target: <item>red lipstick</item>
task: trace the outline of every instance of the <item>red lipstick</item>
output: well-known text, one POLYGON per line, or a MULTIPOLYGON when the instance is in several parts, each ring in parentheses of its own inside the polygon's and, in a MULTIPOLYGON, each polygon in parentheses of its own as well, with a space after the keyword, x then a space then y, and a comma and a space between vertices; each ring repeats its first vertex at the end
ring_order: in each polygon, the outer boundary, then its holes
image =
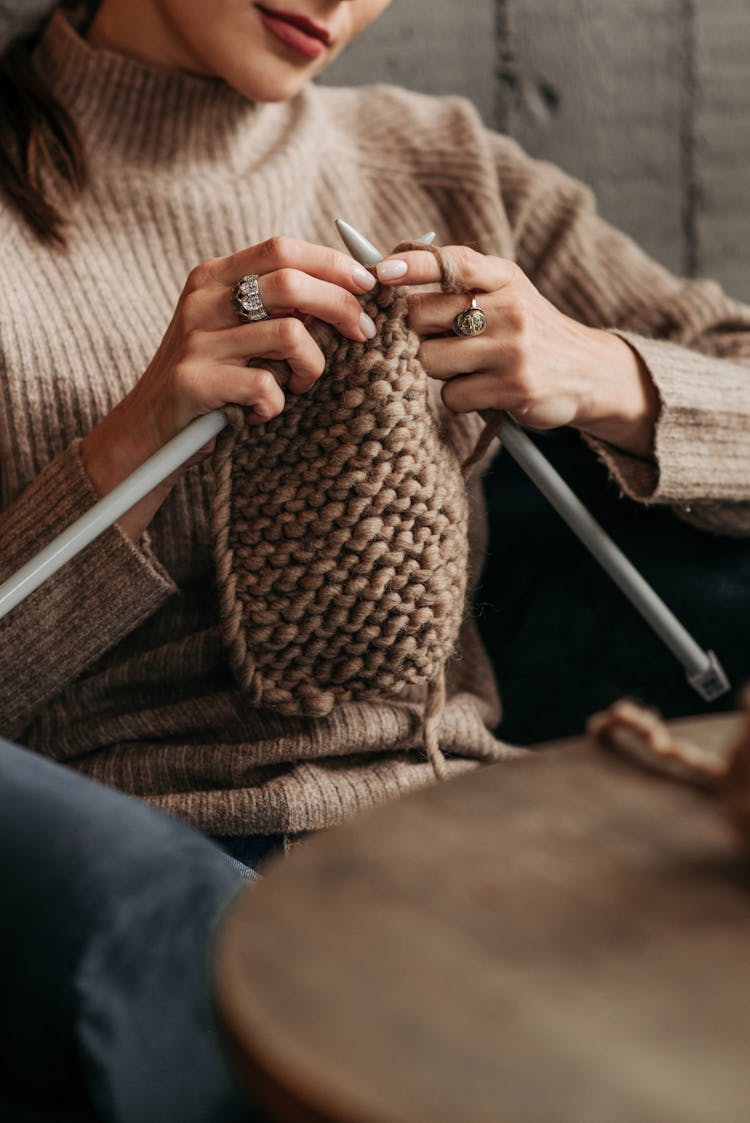
POLYGON ((260 5, 256 5, 261 15, 262 22, 268 31, 284 44, 309 58, 317 58, 330 43, 331 39, 329 31, 303 16, 296 13, 272 10, 260 5))

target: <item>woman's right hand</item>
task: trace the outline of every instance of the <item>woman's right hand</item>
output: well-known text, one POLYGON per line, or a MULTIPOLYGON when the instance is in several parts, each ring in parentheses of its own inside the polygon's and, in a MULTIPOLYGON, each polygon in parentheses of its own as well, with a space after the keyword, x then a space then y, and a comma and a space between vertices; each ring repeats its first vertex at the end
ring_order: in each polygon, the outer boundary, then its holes
MULTIPOLYGON (((341 334, 359 342, 372 337, 376 329, 355 298, 375 286, 374 278, 345 253, 281 235, 235 254, 202 263, 190 273, 164 337, 150 365, 131 391, 82 441, 83 463, 100 497, 106 494, 198 416, 231 403, 251 407, 250 421, 261 425, 284 410, 284 393, 269 370, 253 366, 253 359, 287 360, 292 372, 287 390, 299 394, 310 388, 325 370, 325 357, 298 315, 309 315, 334 325, 341 334), (241 323, 231 302, 231 287, 246 274, 258 274, 260 295, 271 318, 253 323, 241 323)), ((118 521, 122 530, 135 540, 139 537, 181 474, 177 472, 118 521)))

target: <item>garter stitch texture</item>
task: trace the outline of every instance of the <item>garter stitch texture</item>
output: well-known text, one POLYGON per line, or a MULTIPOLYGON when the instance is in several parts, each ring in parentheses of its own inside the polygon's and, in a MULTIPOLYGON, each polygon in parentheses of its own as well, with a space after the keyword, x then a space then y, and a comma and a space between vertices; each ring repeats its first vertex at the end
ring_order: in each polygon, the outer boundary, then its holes
MULTIPOLYGON (((215 492, 211 519, 223 634, 236 678, 253 704, 289 714, 327 715, 338 701, 395 695, 407 685, 428 684, 424 718, 424 748, 439 778, 446 774, 437 734, 445 697, 444 668, 456 642, 465 606, 467 577, 467 503, 462 466, 428 406, 427 376, 418 359, 419 337, 407 327, 405 295, 385 286, 363 301, 377 328, 376 338, 363 344, 343 338, 329 325, 316 322, 310 330, 327 358, 326 372, 306 395, 290 395, 283 412, 264 426, 246 424, 247 410, 236 407, 214 453, 215 492)), ((404 242, 396 249, 419 248, 434 253, 441 265, 443 291, 462 291, 437 248, 404 242)), ((271 365, 283 386, 288 373, 283 364, 271 365)))

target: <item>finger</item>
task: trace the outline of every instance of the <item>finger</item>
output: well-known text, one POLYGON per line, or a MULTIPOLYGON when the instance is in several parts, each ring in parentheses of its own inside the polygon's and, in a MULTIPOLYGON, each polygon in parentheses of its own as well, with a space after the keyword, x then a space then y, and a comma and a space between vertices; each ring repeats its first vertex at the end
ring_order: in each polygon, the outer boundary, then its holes
POLYGON ((228 403, 252 408, 249 418, 253 423, 262 423, 267 421, 281 413, 286 401, 285 396, 274 375, 268 369, 240 366, 234 367, 220 366, 203 372, 205 391, 211 400, 210 408, 220 408, 228 403))
POLYGON ((407 313, 409 326, 421 336, 425 337, 452 333, 454 318, 469 306, 469 300, 465 294, 450 295, 439 293, 411 293, 407 298, 407 313))
POLYGON ((281 234, 231 255, 203 263, 191 275, 193 285, 201 286, 216 283, 230 287, 247 274, 264 274, 286 268, 294 268, 344 288, 355 295, 371 290, 375 283, 373 276, 346 253, 281 234))
POLYGON ((237 404, 253 407, 247 419, 252 423, 262 424, 272 419, 282 412, 286 403, 285 396, 273 375, 267 369, 247 367, 238 380, 238 387, 236 392, 237 404))
POLYGON ((302 322, 292 317, 264 320, 254 324, 238 324, 222 331, 201 333, 193 337, 193 353, 195 357, 204 356, 212 361, 240 364, 259 357, 288 361, 293 375, 289 388, 297 393, 309 389, 325 370, 326 362, 325 356, 302 322))
POLYGON ((208 287, 197 289, 181 297, 179 324, 184 331, 199 331, 212 332, 237 326, 239 319, 231 300, 231 291, 225 286, 212 285, 208 287))
POLYGON ((503 384, 496 371, 484 371, 455 377, 445 382, 441 391, 442 400, 447 408, 458 413, 489 409, 502 409, 511 411, 520 404, 512 393, 504 392, 503 384))
MULTIPOLYGON (((441 254, 450 265, 465 289, 487 292, 503 288, 523 274, 518 266, 510 260, 482 254, 466 246, 441 247, 441 254)), ((441 270, 437 259, 432 253, 423 251, 409 251, 402 254, 390 255, 375 267, 378 278, 384 284, 412 285, 440 282, 441 270), (401 262, 401 266, 395 266, 394 262, 401 262)))
MULTIPOLYGON (((299 270, 286 268, 259 276, 258 289, 262 302, 269 316, 312 315, 331 324, 344 335, 358 343, 373 338, 376 330, 373 321, 363 310, 356 296, 337 285, 315 278, 299 270)), ((220 330, 238 324, 239 318, 232 302, 231 287, 211 285, 184 294, 181 301, 181 323, 184 330, 220 330)))
POLYGON ((284 268, 260 276, 258 284, 259 292, 265 308, 271 315, 286 316, 295 311, 311 315, 332 325, 342 334, 355 341, 360 342, 373 338, 376 330, 373 321, 363 310, 356 297, 339 286, 312 276, 296 268, 284 268))
POLYGON ((440 380, 452 379, 458 375, 494 368, 497 377, 497 369, 504 364, 505 358, 502 347, 495 339, 475 337, 470 340, 452 336, 444 338, 423 340, 419 350, 419 360, 430 377, 440 380))

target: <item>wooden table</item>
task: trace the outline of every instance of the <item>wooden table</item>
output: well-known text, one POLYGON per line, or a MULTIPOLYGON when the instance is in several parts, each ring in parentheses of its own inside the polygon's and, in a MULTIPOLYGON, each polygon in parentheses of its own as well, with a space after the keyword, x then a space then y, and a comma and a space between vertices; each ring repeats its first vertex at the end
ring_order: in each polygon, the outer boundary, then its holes
MULTIPOLYGON (((740 1123, 750 1118, 750 867, 716 803, 698 791, 661 778, 576 740, 524 762, 492 766, 386 805, 305 844, 239 901, 222 932, 217 957, 220 1008, 247 1082, 265 1099, 272 1119, 292 1123, 740 1123)), ((736 719, 730 716, 681 722, 696 738, 728 740, 736 719)))

